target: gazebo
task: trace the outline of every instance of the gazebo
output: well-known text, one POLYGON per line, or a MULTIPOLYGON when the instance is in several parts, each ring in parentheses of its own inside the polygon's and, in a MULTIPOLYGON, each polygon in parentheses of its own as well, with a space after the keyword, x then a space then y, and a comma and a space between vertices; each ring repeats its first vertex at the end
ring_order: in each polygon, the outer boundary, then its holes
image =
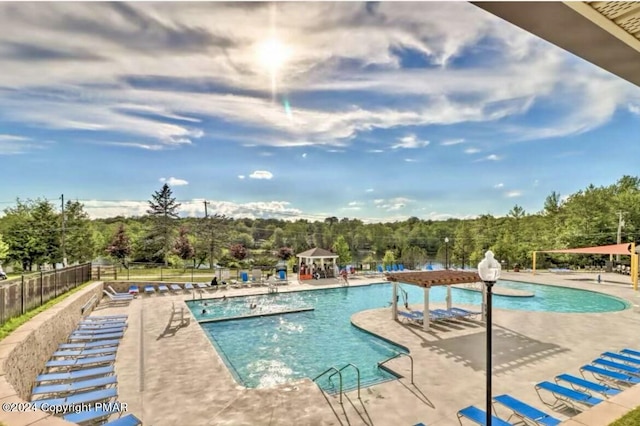
POLYGON ((336 262, 339 256, 327 250, 320 248, 314 248, 295 255, 298 259, 298 280, 308 280, 313 278, 312 274, 311 265, 314 264, 322 271, 321 274, 324 278, 333 277, 337 264, 336 262))
MULTIPOLYGON (((477 272, 464 271, 440 270, 437 271, 403 272, 386 274, 387 280, 393 283, 392 302, 392 319, 396 320, 398 311, 397 300, 397 286, 399 282, 424 288, 424 310, 423 329, 428 330, 430 325, 429 322, 429 292, 431 287, 447 285, 447 298, 446 296, 447 309, 451 309, 452 305, 451 290, 451 285, 458 284, 481 282, 481 279, 477 272)), ((482 309, 483 317, 485 316, 485 304, 483 303, 482 309)))

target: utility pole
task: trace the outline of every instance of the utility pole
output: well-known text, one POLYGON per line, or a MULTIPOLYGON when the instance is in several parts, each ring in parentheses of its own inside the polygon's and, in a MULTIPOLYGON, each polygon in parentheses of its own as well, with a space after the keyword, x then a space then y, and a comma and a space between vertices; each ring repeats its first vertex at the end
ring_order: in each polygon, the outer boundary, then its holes
MULTIPOLYGON (((622 218, 623 211, 619 211, 618 213, 619 217, 619 222, 617 232, 617 244, 621 244, 621 235, 622 227, 624 226, 624 222, 622 218)), ((620 261, 620 254, 616 255, 616 262, 619 263, 620 261)))
POLYGON ((60 198, 61 200, 61 208, 62 224, 61 231, 62 229, 61 247, 62 257, 62 261, 63 267, 66 267, 66 260, 65 239, 65 226, 66 224, 64 208, 64 194, 62 194, 60 198))

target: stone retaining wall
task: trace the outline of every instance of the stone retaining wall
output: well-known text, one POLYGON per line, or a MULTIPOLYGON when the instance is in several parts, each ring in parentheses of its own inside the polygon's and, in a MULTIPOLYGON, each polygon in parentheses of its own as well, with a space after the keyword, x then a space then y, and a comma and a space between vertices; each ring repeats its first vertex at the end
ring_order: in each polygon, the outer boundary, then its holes
POLYGON ((95 295, 101 300, 103 285, 100 281, 89 285, 88 287, 41 313, 20 327, 5 339, 0 342, 0 374, 14 389, 18 397, 28 401, 36 376, 42 371, 45 364, 60 344, 66 341, 69 335, 76 327, 82 315, 81 311, 83 306, 95 295))

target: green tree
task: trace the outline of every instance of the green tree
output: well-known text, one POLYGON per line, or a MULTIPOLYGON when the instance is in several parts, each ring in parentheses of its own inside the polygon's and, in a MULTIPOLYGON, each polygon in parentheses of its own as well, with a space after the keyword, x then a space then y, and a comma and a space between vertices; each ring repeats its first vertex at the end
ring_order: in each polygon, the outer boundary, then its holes
POLYGON ((151 231, 147 236, 147 246, 152 247, 156 250, 155 257, 161 258, 167 267, 168 261, 167 256, 170 254, 172 246, 172 234, 174 227, 174 222, 178 217, 178 210, 181 204, 177 203, 168 184, 165 183, 160 191, 153 192, 152 199, 148 201, 149 205, 147 212, 153 219, 153 227, 151 231))
POLYGON ((96 241, 93 235, 93 227, 88 214, 84 211, 83 206, 80 202, 68 201, 65 207, 65 252, 69 262, 86 262, 93 259, 96 251, 96 241))
POLYGON ((107 254, 114 258, 118 260, 121 264, 126 265, 126 258, 131 255, 132 249, 131 242, 125 228, 124 224, 120 224, 116 232, 113 236, 110 243, 106 249, 107 254))
POLYGON ((333 252, 339 256, 338 259, 339 264, 344 265, 351 263, 352 259, 351 252, 347 243, 343 235, 339 235, 333 245, 333 252))
POLYGON ((3 238, 1 233, 0 236, 0 262, 4 261, 7 257, 9 252, 9 245, 3 241, 3 238))
POLYGON ((383 260, 383 265, 385 266, 389 265, 389 266, 395 263, 395 255, 393 251, 394 250, 387 250, 384 255, 383 260))

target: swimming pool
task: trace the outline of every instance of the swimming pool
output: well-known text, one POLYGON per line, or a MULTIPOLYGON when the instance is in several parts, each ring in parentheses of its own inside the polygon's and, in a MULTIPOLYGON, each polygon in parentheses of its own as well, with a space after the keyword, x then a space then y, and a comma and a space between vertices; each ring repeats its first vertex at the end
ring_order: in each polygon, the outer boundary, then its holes
MULTIPOLYGON (((186 301, 197 320, 225 318, 249 314, 271 313, 285 310, 314 308, 310 311, 200 324, 203 328, 237 381, 246 387, 263 388, 303 378, 313 378, 332 366, 339 368, 351 362, 361 370, 361 385, 365 386, 396 378, 388 372, 377 367, 377 363, 406 350, 399 346, 374 336, 351 325, 350 318, 355 312, 388 306, 391 296, 391 283, 362 286, 302 291, 229 298, 225 301, 218 299, 186 301), (254 310, 249 307, 254 303, 258 306, 254 310)), ((589 291, 505 281, 500 281, 499 285, 533 292, 536 296, 527 298, 514 298, 494 296, 494 306, 498 308, 537 311, 572 312, 605 312, 626 309, 629 305, 621 299, 589 291)), ((481 304, 481 294, 453 288, 453 304, 481 304)), ((422 303, 423 290, 415 286, 401 285, 411 304, 422 303)), ((356 386, 356 370, 348 369, 343 372, 345 389, 356 386)), ((435 287, 430 292, 430 300, 434 302, 445 301, 446 287, 435 287)), ((331 383, 326 375, 317 382, 324 390, 335 391, 338 382, 335 376, 331 383)))

